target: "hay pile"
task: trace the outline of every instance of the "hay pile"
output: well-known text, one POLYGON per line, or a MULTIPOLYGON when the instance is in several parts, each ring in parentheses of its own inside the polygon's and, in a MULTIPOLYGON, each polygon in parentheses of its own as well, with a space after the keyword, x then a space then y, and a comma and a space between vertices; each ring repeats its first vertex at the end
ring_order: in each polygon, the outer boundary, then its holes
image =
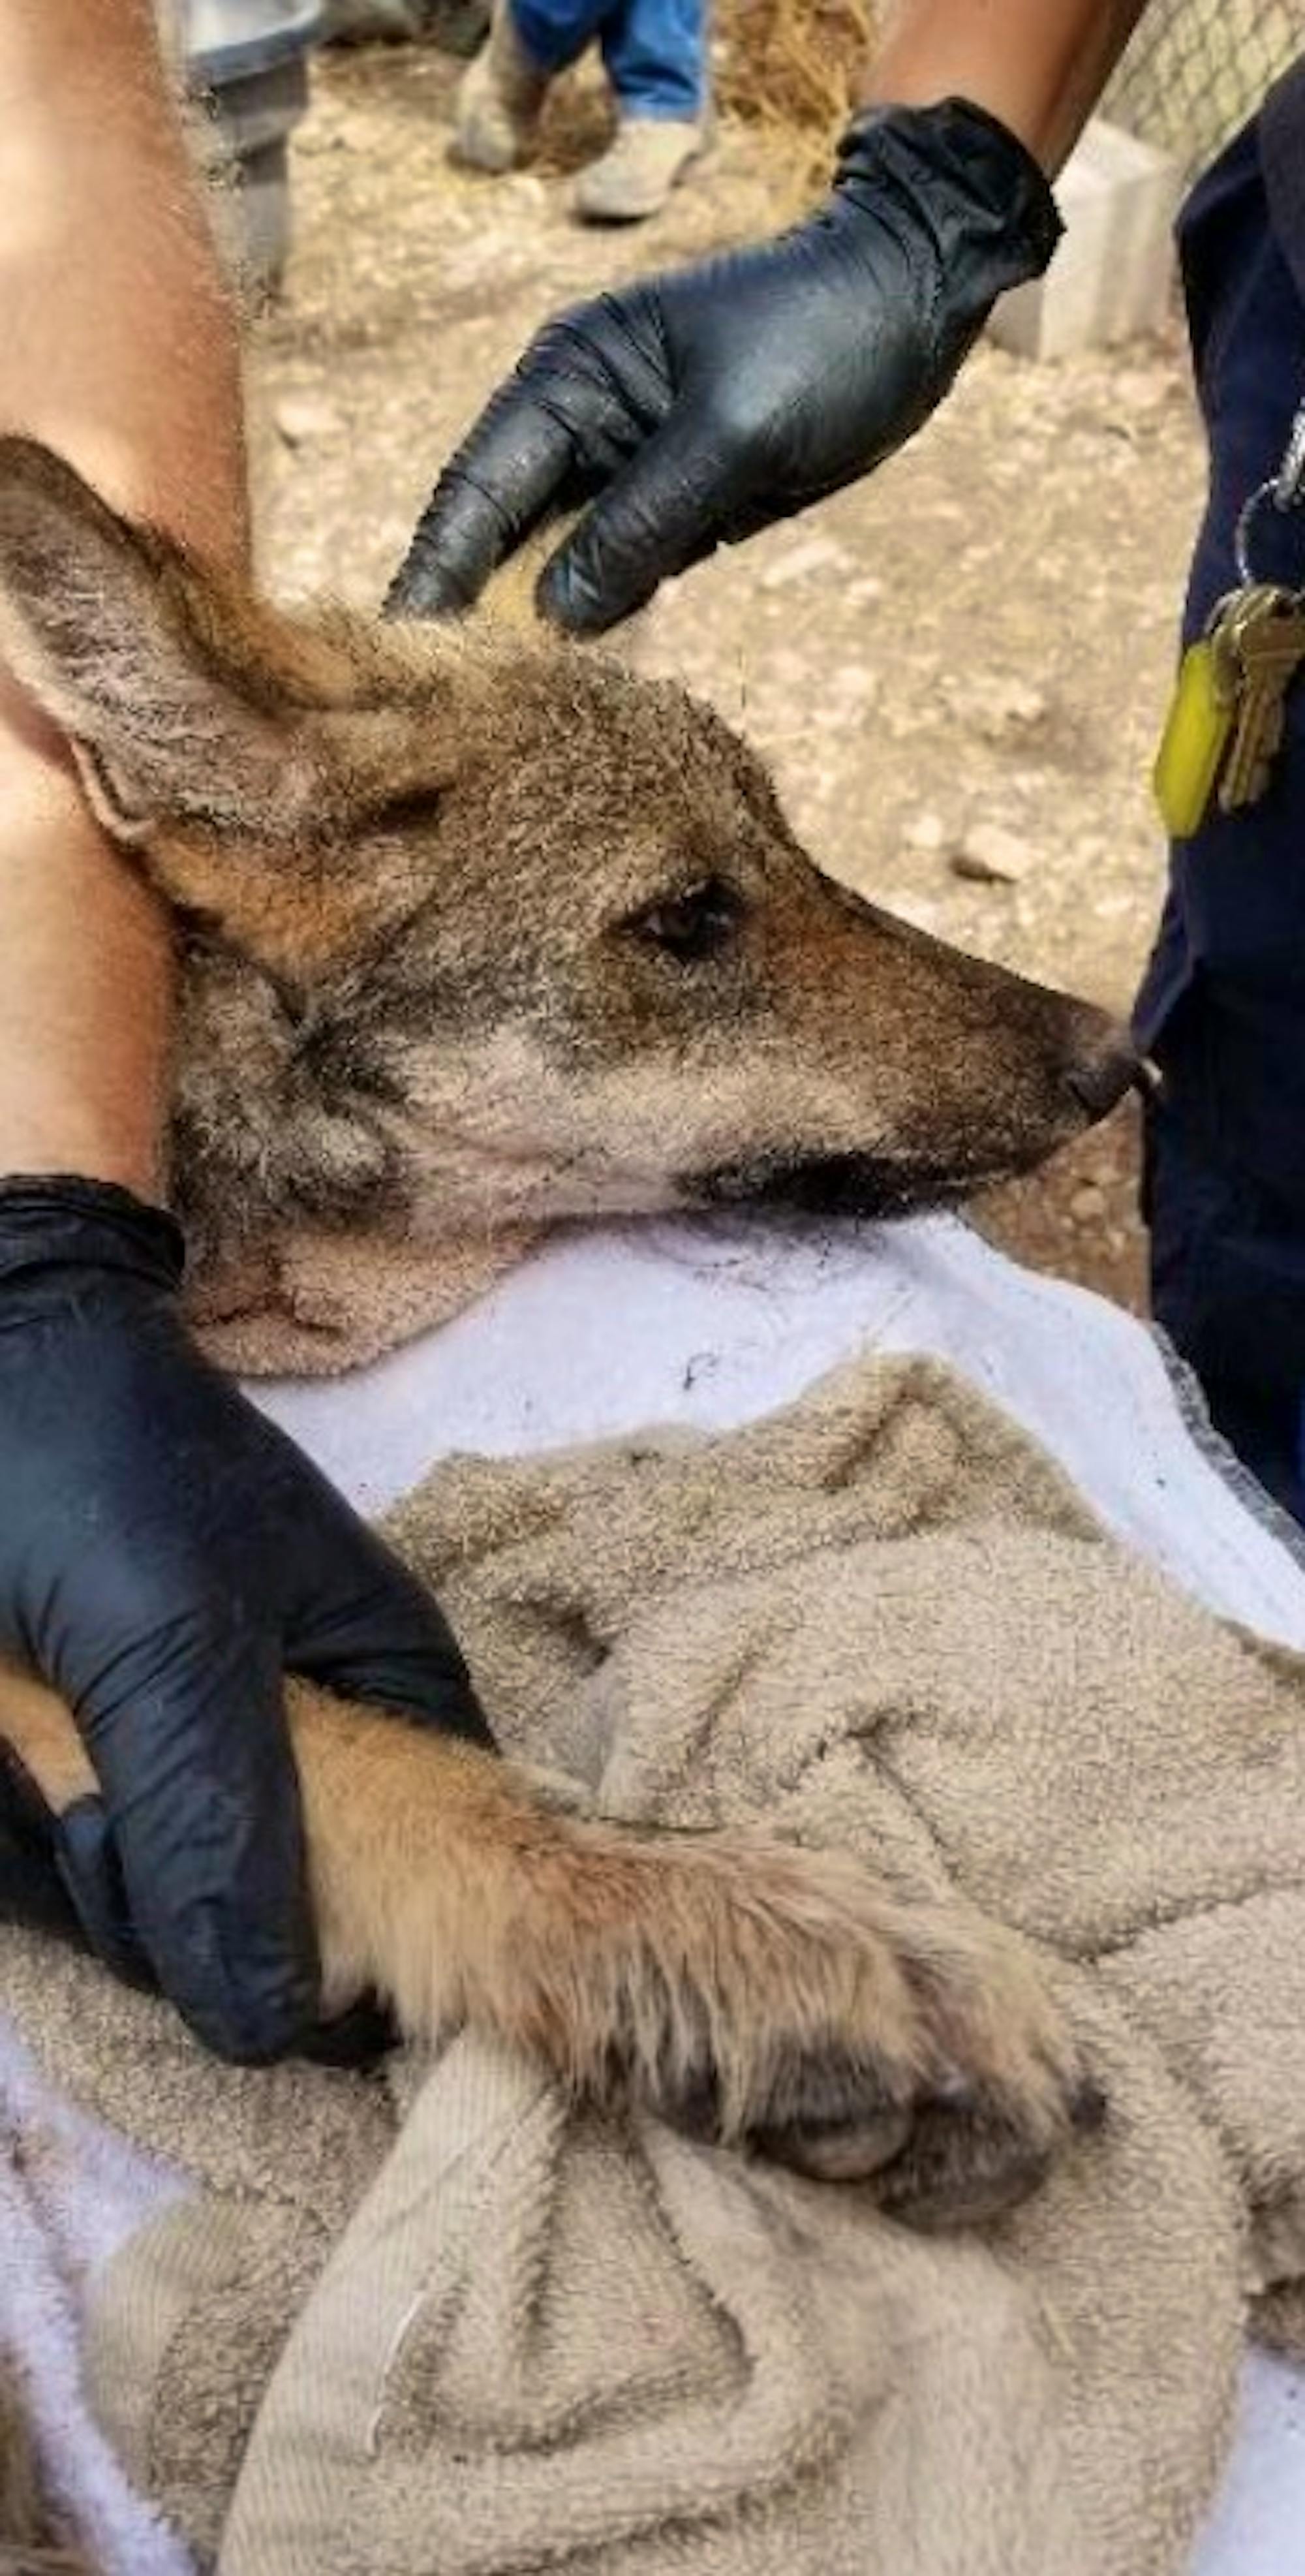
POLYGON ((827 182, 838 137, 857 103, 858 86, 874 49, 883 0, 720 0, 715 23, 718 46, 717 95, 722 113, 762 129, 795 164, 795 180, 814 192, 827 182))

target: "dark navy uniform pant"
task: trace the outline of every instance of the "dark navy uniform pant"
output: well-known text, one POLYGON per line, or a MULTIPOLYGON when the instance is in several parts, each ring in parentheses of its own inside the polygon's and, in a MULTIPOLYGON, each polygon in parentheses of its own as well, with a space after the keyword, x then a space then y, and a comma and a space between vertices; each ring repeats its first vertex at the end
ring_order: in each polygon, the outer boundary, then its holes
MULTIPOLYGON (((1170 888, 1157 944, 1137 1007, 1138 1034, 1165 1077, 1160 1102, 1149 1111, 1144 1206, 1151 1230, 1153 1311, 1201 1381, 1215 1423, 1272 1494, 1305 1522, 1305 669, 1288 699, 1286 741, 1264 800, 1236 816, 1215 816, 1173 854, 1170 888)), ((1201 633, 1213 603, 1236 582, 1232 535, 1243 500, 1278 465, 1294 411, 1305 394, 1305 306, 1271 231, 1253 125, 1198 184, 1179 225, 1197 381, 1211 448, 1209 502, 1193 563, 1184 640, 1201 633)), ((1305 585, 1305 511, 1256 515, 1255 575, 1305 585)))

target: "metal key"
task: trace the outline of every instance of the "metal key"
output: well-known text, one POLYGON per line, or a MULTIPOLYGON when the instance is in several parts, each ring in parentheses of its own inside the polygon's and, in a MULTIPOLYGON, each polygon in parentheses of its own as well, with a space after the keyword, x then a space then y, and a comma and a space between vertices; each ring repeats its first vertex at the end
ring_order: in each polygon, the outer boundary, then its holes
POLYGON ((1236 709, 1232 734, 1217 788, 1218 806, 1227 814, 1252 805, 1264 794, 1283 738, 1286 691, 1305 658, 1305 596, 1265 583, 1232 597, 1212 641, 1236 675, 1236 709))

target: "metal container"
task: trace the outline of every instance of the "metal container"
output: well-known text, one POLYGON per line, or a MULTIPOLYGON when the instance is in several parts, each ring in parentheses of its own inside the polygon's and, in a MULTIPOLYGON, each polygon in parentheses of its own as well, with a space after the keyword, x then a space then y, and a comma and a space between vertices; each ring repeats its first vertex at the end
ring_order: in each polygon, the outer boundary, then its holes
POLYGON ((189 87, 210 99, 223 137, 239 169, 247 262, 254 280, 274 288, 284 267, 292 233, 287 141, 308 103, 308 55, 322 28, 320 0, 170 0, 171 24, 189 87))

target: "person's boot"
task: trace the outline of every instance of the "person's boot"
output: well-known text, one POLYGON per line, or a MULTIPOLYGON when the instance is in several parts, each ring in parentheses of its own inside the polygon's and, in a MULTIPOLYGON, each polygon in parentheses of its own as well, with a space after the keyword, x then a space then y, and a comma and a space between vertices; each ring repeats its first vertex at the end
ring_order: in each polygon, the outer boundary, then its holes
POLYGON ((614 140, 605 153, 579 176, 574 194, 575 211, 586 221, 616 223, 643 221, 663 208, 675 188, 708 149, 710 138, 708 122, 623 116, 614 140))
POLYGON ((511 15, 509 0, 495 0, 487 42, 463 76, 457 97, 454 149, 457 158, 468 166, 497 175, 513 170, 535 143, 540 113, 549 87, 549 75, 537 65, 522 44, 511 15))

